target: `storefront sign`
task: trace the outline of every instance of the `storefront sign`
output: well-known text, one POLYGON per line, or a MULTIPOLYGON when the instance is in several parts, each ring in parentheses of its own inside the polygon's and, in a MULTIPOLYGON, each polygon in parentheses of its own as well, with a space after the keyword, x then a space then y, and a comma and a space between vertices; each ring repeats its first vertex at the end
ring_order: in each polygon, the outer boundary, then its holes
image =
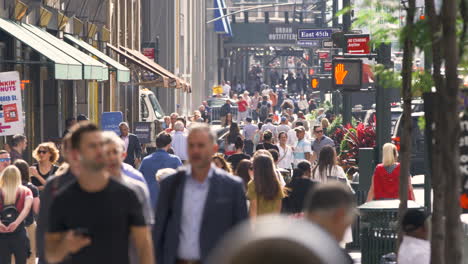
POLYGON ((278 26, 273 29, 268 35, 268 40, 271 41, 295 41, 296 39, 296 35, 294 31, 293 30, 292 26, 278 26))
POLYGON ((3 136, 19 134, 24 134, 23 112, 22 107, 21 89, 21 85, 18 71, 13 71, 11 72, 4 72, 0 73, 0 136, 3 136))
POLYGON ((122 112, 104 112, 103 114, 102 112, 101 123, 101 129, 104 131, 112 131, 119 135, 120 135, 119 125, 123 120, 123 116, 122 112))
POLYGON ((151 122, 138 122, 134 123, 134 133, 138 138, 141 144, 146 144, 151 142, 151 122))
POLYGON ((155 49, 153 48, 143 48, 143 54, 148 58, 152 60, 154 60, 155 56, 155 49))
POLYGON ((368 34, 363 34, 365 35, 359 34, 361 35, 345 35, 345 36, 347 43, 347 53, 352 54, 368 54, 370 53, 370 49, 369 44, 370 38, 368 34))
POLYGON ((332 34, 332 29, 299 29, 297 33, 297 39, 300 40, 323 39, 326 38, 331 38, 332 34))

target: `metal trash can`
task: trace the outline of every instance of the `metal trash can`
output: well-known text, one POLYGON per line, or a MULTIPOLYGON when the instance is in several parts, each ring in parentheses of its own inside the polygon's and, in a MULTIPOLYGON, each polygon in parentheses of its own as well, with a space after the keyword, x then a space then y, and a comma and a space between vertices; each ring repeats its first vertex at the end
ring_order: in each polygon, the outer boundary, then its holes
POLYGON ((464 238, 463 257, 463 264, 468 264, 468 214, 463 214, 460 216, 461 220, 463 229, 464 238))
MULTIPOLYGON (((346 249, 349 250, 360 250, 361 247, 360 242, 360 218, 358 215, 352 225, 352 233, 353 241, 350 243, 346 244, 346 249)), ((352 181, 351 185, 355 193, 356 202, 358 206, 359 206, 365 203, 367 198, 367 193, 369 192, 365 191, 359 190, 359 183, 353 182, 352 181)))
MULTIPOLYGON (((360 234, 361 244, 362 264, 374 264, 379 263, 383 255, 390 253, 395 251, 396 247, 398 227, 398 214, 399 200, 381 200, 368 202, 360 206, 360 234)), ((424 210, 424 207, 413 201, 408 201, 408 208, 424 210)))

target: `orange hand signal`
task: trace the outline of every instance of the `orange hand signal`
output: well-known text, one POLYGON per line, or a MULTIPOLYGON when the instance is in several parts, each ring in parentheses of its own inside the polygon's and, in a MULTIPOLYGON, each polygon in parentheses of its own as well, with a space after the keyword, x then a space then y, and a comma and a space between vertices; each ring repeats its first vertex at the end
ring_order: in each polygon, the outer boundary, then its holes
POLYGON ((312 78, 312 83, 311 84, 313 89, 316 89, 318 87, 319 81, 318 80, 314 78, 313 80, 312 78))
POLYGON ((345 71, 344 66, 344 64, 340 64, 342 63, 338 64, 337 64, 335 68, 335 76, 336 84, 339 85, 343 85, 343 82, 348 73, 348 71, 345 71))

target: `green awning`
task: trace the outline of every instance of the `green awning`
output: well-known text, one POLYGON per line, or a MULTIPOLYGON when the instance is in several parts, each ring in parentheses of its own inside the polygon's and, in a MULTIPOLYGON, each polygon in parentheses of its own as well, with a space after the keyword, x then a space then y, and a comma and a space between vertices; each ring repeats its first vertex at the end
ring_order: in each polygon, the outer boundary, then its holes
POLYGON ((84 41, 83 41, 68 34, 64 34, 64 38, 77 45, 81 47, 81 48, 94 55, 104 62, 109 65, 117 71, 117 81, 120 82, 128 82, 130 79, 130 71, 129 69, 100 51, 84 41))
POLYGON ((25 28, 53 46, 69 55, 71 57, 83 64, 83 79, 88 80, 108 80, 108 67, 84 53, 78 49, 60 39, 45 31, 35 26, 28 24, 24 23, 20 25, 25 28))
POLYGON ((65 53, 55 47, 19 25, 18 23, 10 21, 0 18, 0 29, 4 31, 41 54, 54 63, 54 75, 55 79, 68 80, 79 80, 83 79, 82 64, 65 53))

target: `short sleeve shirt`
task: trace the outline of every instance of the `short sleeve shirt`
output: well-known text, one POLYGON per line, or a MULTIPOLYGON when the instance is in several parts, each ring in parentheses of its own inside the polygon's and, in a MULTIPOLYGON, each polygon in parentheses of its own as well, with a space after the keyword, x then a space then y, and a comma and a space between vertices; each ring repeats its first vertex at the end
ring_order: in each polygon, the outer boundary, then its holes
POLYGON ((305 154, 311 152, 311 144, 308 140, 302 139, 304 140, 299 141, 294 149, 294 154, 295 164, 299 163, 298 162, 306 159, 305 154))
POLYGON ((274 199, 270 200, 267 200, 262 197, 258 196, 255 190, 255 184, 253 180, 252 180, 248 183, 247 192, 247 198, 252 201, 253 200, 257 200, 257 214, 258 216, 268 214, 280 213, 276 211, 280 204, 282 199, 285 197, 284 193, 281 187, 280 187, 277 195, 274 199))
POLYGON ((238 106, 238 111, 240 112, 244 112, 246 111, 248 106, 248 102, 245 100, 241 100, 237 102, 238 106))
POLYGON ((323 136, 323 137, 319 142, 316 138, 314 141, 311 147, 313 152, 315 152, 318 154, 319 154, 321 149, 326 146, 329 146, 334 147, 334 141, 330 138, 326 136, 323 136))
POLYGON ((57 194, 56 198, 51 205, 48 232, 63 232, 76 229, 84 229, 89 233, 92 241, 91 245, 89 245, 70 257, 70 263, 106 263, 129 264, 129 258, 128 250, 129 244, 130 226, 146 226, 147 224, 142 212, 142 205, 134 191, 127 186, 112 179, 110 179, 107 186, 103 190, 91 193, 83 190, 77 182, 73 183, 57 194))

